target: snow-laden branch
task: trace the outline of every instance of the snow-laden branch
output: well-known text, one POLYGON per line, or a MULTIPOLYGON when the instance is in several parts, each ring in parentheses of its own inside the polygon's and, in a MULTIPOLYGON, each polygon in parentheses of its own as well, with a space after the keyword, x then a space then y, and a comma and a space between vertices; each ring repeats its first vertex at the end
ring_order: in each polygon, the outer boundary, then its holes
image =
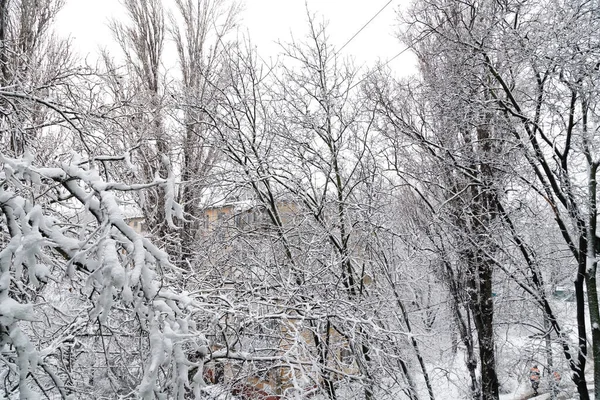
MULTIPOLYGON (((56 264, 61 265, 63 278, 67 276, 91 290, 88 321, 104 325, 115 308, 126 310, 139 321, 141 332, 149 332, 149 353, 143 355, 143 376, 136 391, 140 398, 150 399, 161 393, 168 393, 176 398, 183 398, 186 387, 199 387, 203 384, 201 372, 188 382, 188 368, 196 363, 189 362, 183 348, 189 351, 204 345, 203 337, 188 320, 191 311, 197 312, 201 305, 176 289, 177 280, 182 271, 171 264, 167 254, 128 225, 121 211, 115 190, 139 190, 154 186, 165 186, 170 210, 166 213, 172 221, 172 211, 180 216, 179 208, 174 201, 174 181, 158 179, 149 184, 129 185, 104 181, 95 169, 67 163, 55 168, 35 167, 30 156, 13 160, 0 153, 1 168, 0 173, 0 211, 8 227, 10 239, 7 246, 0 252, 0 346, 16 349, 15 361, 3 360, 19 378, 18 390, 22 399, 39 398, 38 391, 44 392, 36 376, 38 365, 43 365, 43 371, 51 368, 43 361, 65 343, 57 342, 41 349, 30 340, 27 333, 27 323, 34 319, 32 305, 16 289, 21 286, 23 294, 27 283, 34 286, 47 282, 49 271, 43 260, 58 255, 56 264), (88 217, 89 225, 75 233, 63 227, 69 222, 64 207, 54 205, 55 210, 33 202, 28 194, 36 192, 46 185, 57 183, 72 196, 68 208, 88 217), (173 373, 167 381, 157 374, 164 366, 173 373), (20 282, 19 286, 12 286, 10 282, 20 282)), ((58 374, 46 372, 64 398, 65 386, 58 374)))

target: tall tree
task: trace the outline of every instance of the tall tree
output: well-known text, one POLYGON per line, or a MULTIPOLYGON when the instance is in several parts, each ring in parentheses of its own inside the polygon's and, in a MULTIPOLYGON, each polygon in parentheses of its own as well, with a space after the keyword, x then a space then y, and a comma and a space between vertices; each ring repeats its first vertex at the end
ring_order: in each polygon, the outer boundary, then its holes
MULTIPOLYGON (((232 81, 222 89, 218 109, 209 112, 218 141, 229 161, 229 180, 251 191, 250 199, 263 209, 272 237, 280 250, 271 263, 251 264, 248 257, 235 261, 244 270, 258 271, 274 280, 272 288, 286 288, 285 301, 276 290, 269 306, 278 309, 284 304, 292 307, 294 319, 288 310, 280 321, 287 332, 298 332, 297 346, 303 349, 289 368, 301 370, 311 377, 315 374, 305 370, 302 361, 306 357, 318 366, 317 386, 330 398, 339 398, 336 381, 340 376, 360 382, 361 397, 370 398, 386 395, 388 379, 404 389, 412 400, 419 396, 405 352, 419 349, 418 340, 409 341, 396 330, 411 329, 407 309, 402 320, 391 319, 382 299, 385 284, 378 279, 379 267, 368 261, 372 251, 382 255, 382 244, 373 242, 374 226, 369 223, 370 216, 378 210, 379 170, 375 154, 377 146, 371 129, 374 116, 357 86, 358 78, 352 66, 341 60, 328 42, 324 26, 309 18, 309 31, 306 43, 295 41, 285 47, 284 57, 290 62, 270 69, 252 52, 239 46, 226 72, 232 81), (361 373, 354 378, 336 367, 341 349, 351 354, 344 359, 361 373), (389 348, 395 348, 389 358, 384 355, 389 348), (309 332, 309 344, 301 332, 309 332), (399 370, 389 368, 390 363, 399 366, 399 370)), ((236 236, 247 242, 251 236, 242 230, 236 236)), ((269 297, 261 290, 259 303, 264 304, 269 297)), ((397 290, 394 305, 403 304, 401 295, 397 290)), ((421 358, 421 367, 427 377, 426 365, 421 358)), ((384 269, 393 267, 383 261, 384 269)), ((286 363, 294 359, 288 353, 286 363)))
POLYGON ((39 157, 46 152, 42 135, 43 128, 62 123, 68 124, 75 116, 64 106, 61 113, 42 105, 40 99, 49 103, 68 92, 65 88, 76 70, 68 41, 57 37, 52 32, 52 25, 64 2, 60 0, 45 0, 41 1, 23 0, 5 0, 0 2, 0 88, 9 95, 2 100, 1 120, 3 132, 1 142, 15 155, 22 155, 25 151, 40 152, 39 157))
MULTIPOLYGON (((498 197, 502 190, 502 180, 497 165, 503 154, 502 137, 505 131, 495 124, 497 117, 482 106, 489 98, 484 76, 479 80, 467 80, 464 76, 480 75, 485 71, 481 62, 441 35, 422 38, 414 48, 419 58, 423 83, 418 89, 422 98, 416 106, 410 106, 406 111, 396 110, 389 98, 380 97, 380 113, 383 118, 383 132, 393 143, 405 143, 422 147, 417 156, 428 156, 435 171, 429 171, 432 181, 413 182, 416 188, 425 187, 435 191, 437 200, 443 199, 441 211, 446 215, 439 220, 448 225, 443 231, 451 235, 459 260, 459 270, 453 274, 463 279, 470 311, 477 332, 481 378, 481 396, 485 399, 498 399, 498 394, 494 337, 494 309, 492 284, 495 264, 491 255, 496 252, 488 234, 499 223, 498 197), (394 135, 401 135, 406 138, 398 142, 394 135), (414 111, 416 116, 409 115, 414 111)), ((415 22, 410 39, 422 35, 419 24, 437 26, 440 31, 448 30, 457 35, 470 33, 463 28, 472 26, 479 15, 472 15, 462 10, 459 3, 440 4, 426 1, 415 4, 411 15, 415 22)), ((479 398, 479 388, 473 387, 473 397, 479 398)))
POLYGON ((179 186, 178 202, 183 206, 185 221, 180 231, 181 261, 193 262, 195 236, 201 222, 201 210, 200 205, 203 191, 208 185, 208 175, 218 160, 220 152, 210 142, 210 122, 204 109, 213 109, 216 98, 225 80, 222 75, 228 53, 227 35, 236 27, 239 10, 238 3, 223 0, 176 0, 175 4, 178 15, 171 18, 170 27, 177 49, 181 74, 181 89, 179 99, 179 108, 184 112, 181 123, 183 132, 179 145, 181 146, 181 182, 179 186))
MULTIPOLYGON (((560 339, 581 398, 588 398, 584 374, 587 348, 583 284, 587 284, 593 339, 597 304, 595 284, 595 174, 594 141, 590 129, 594 122, 593 106, 588 107, 595 94, 593 85, 584 83, 597 72, 596 56, 588 38, 597 23, 595 19, 596 5, 591 2, 563 3, 549 2, 540 7, 539 2, 467 2, 423 1, 415 5, 408 17, 411 27, 406 39, 419 56, 424 82, 422 110, 416 112, 416 124, 406 116, 387 107, 386 118, 398 121, 395 128, 417 138, 433 156, 443 161, 441 168, 447 178, 437 184, 449 191, 444 206, 459 205, 449 221, 464 233, 463 241, 474 246, 466 254, 466 259, 501 266, 494 254, 502 249, 489 240, 494 225, 501 224, 518 247, 531 275, 533 292, 560 339), (526 243, 509 215, 502 171, 510 171, 521 176, 521 182, 539 194, 549 206, 546 211, 553 213, 558 230, 577 265, 575 289, 578 307, 578 353, 573 356, 547 301, 535 253, 526 243), (559 26, 564 35, 558 41, 550 26, 559 26), (434 141, 422 132, 428 129, 439 132, 434 141), (530 171, 514 169, 514 165, 528 165, 530 171), (459 206, 467 194, 473 200, 459 206), (557 48, 548 49, 548 42, 556 43, 557 48), (512 160, 513 165, 505 164, 501 159, 512 160)), ((484 396, 496 396, 486 392, 483 374, 484 396)), ((476 293, 471 286, 469 296, 476 293)))
MULTIPOLYGON (((597 119, 596 107, 598 63, 600 59, 595 32, 599 24, 597 2, 576 1, 572 2, 548 2, 541 8, 536 4, 507 4, 502 6, 503 20, 496 28, 498 36, 504 37, 504 43, 511 43, 506 50, 488 46, 485 42, 469 40, 491 77, 490 87, 494 87, 492 106, 501 110, 506 120, 512 127, 512 133, 535 176, 534 188, 548 203, 564 242, 577 266, 575 278, 579 347, 574 378, 581 398, 588 398, 584 374, 585 370, 587 349, 584 290, 586 285, 594 364, 594 383, 597 388, 600 383, 600 346, 599 313, 596 281, 597 237, 596 203, 597 199, 596 178, 598 162, 596 133, 597 119), (549 40, 556 44, 555 48, 547 47, 549 40)), ((595 398, 600 400, 600 391, 596 391, 595 398)))
MULTIPOLYGON (((133 115, 127 115, 129 121, 122 127, 127 131, 133 132, 126 149, 137 148, 134 154, 134 160, 140 160, 142 178, 146 180, 153 180, 156 176, 164 178, 173 173, 172 166, 173 145, 165 124, 165 94, 164 75, 162 69, 162 59, 166 31, 162 1, 158 0, 145 1, 137 0, 125 0, 123 6, 127 12, 128 22, 113 21, 111 25, 116 40, 124 54, 126 63, 124 75, 116 77, 116 84, 120 86, 118 96, 122 96, 123 84, 131 84, 133 108, 118 108, 127 112, 133 112, 133 115), (132 82, 125 82, 128 78, 132 82)), ((166 210, 168 206, 161 191, 150 189, 142 198, 142 208, 148 230, 164 241, 174 223, 166 219, 166 210), (151 207, 145 206, 152 203, 151 207)), ((109 72, 118 72, 110 64, 109 72)), ((121 97, 116 99, 117 103, 122 101, 121 97)))

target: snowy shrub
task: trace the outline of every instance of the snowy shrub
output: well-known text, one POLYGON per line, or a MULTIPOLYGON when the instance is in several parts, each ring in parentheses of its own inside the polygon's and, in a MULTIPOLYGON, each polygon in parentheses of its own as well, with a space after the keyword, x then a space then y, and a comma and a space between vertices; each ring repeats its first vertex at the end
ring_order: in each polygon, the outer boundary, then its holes
MULTIPOLYGON (((23 399, 34 399, 56 393, 65 398, 72 397, 107 398, 118 394, 126 397, 183 399, 187 392, 199 393, 202 386, 202 356, 190 362, 188 357, 206 344, 190 316, 203 308, 197 301, 177 290, 180 271, 169 262, 168 255, 126 224, 120 209, 118 192, 137 190, 136 186, 104 181, 91 162, 82 161, 66 163, 54 168, 35 167, 30 157, 11 159, 0 153, 1 170, 0 209, 7 231, 2 233, 4 245, 0 253, 0 344, 2 348, 2 393, 9 397, 18 394, 23 399), (196 373, 189 377, 190 367, 195 367, 196 373)), ((157 179, 148 186, 172 187, 172 183, 157 179)), ((177 209, 171 197, 166 215, 177 209)))

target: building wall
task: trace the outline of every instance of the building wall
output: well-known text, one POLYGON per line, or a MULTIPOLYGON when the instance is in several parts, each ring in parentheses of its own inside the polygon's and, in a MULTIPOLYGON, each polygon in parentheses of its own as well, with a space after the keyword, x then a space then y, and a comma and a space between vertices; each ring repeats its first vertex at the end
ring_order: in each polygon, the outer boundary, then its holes
POLYGON ((140 217, 134 217, 126 218, 125 220, 128 226, 130 226, 136 233, 140 234, 146 231, 145 221, 144 217, 138 216, 140 217))

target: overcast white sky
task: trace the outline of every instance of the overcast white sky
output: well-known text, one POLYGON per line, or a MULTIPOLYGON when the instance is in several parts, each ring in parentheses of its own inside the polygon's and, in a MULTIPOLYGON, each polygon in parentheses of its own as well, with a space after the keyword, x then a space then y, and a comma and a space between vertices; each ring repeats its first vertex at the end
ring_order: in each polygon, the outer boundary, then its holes
MULTIPOLYGON (((295 38, 302 38, 306 31, 306 2, 311 11, 329 22, 328 31, 332 44, 339 48, 390 0, 245 0, 242 16, 242 29, 247 30, 263 58, 275 57, 279 51, 278 40, 287 41, 293 34, 295 38)), ((68 0, 57 21, 60 34, 70 34, 76 47, 84 54, 95 53, 98 47, 110 47, 112 40, 111 33, 106 25, 109 18, 121 18, 123 12, 118 0, 68 0)), ((343 49, 344 54, 354 56, 358 65, 371 64, 378 60, 385 62, 400 52, 405 47, 393 36, 397 28, 395 24, 397 9, 408 6, 409 0, 394 0, 349 44, 343 49)), ((408 51, 388 65, 399 74, 412 72, 414 63, 408 51)))

